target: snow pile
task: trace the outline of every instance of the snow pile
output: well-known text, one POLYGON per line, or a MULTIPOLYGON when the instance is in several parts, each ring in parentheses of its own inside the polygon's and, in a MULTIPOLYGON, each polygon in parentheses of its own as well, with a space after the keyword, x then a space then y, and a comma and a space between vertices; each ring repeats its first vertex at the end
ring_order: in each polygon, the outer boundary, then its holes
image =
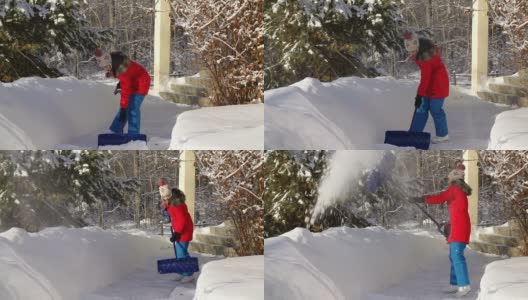
MULTIPOLYGON (((388 230, 378 227, 359 229, 343 228, 333 228, 321 233, 312 233, 304 229, 298 228, 280 236, 265 240, 265 283, 266 297, 270 299, 304 299, 353 299, 376 300, 424 299, 437 300, 446 299, 442 290, 448 286, 450 269, 448 256, 449 250, 444 238, 435 232, 419 230, 412 226, 410 230, 388 230)), ((468 264, 470 279, 474 290, 465 298, 474 300, 477 296, 476 286, 482 277, 485 266, 499 257, 482 254, 468 249, 465 253, 468 264)))
POLYGON ((234 149, 243 150, 256 150, 263 149, 264 131, 264 109, 263 104, 251 104, 243 105, 203 108, 199 110, 186 112, 179 116, 172 132, 172 138, 169 150, 205 150, 209 149, 222 150, 230 150, 234 149))
MULTIPOLYGON (((208 263, 203 267, 201 275, 198 280, 196 289, 195 300, 255 300, 264 299, 264 256, 249 256, 245 257, 229 258, 208 263)), ((267 297, 269 299, 275 299, 267 297)))
POLYGON ((361 299, 371 292, 383 289, 400 281, 430 262, 434 257, 443 256, 447 260, 445 241, 416 235, 401 231, 388 231, 377 227, 362 229, 354 229, 343 227, 330 229, 321 233, 312 233, 305 229, 297 228, 281 236, 265 240, 265 284, 266 296, 270 299, 361 299))
POLYGON ((113 118, 117 110, 118 100, 112 99, 113 91, 111 86, 89 81, 80 81, 73 78, 47 79, 39 78, 24 78, 12 83, 0 83, 0 143, 0 149, 53 149, 54 145, 66 143, 77 136, 85 135, 95 132, 101 132, 107 129, 109 120, 113 118))
MULTIPOLYGON (((408 130, 414 109, 414 100, 418 82, 413 80, 396 80, 390 77, 368 78, 349 77, 339 79, 330 83, 322 83, 316 79, 308 78, 290 86, 265 92, 265 149, 328 149, 332 150, 347 149, 384 149, 392 147, 383 145, 385 130, 408 130)), ((466 94, 462 90, 452 87, 451 94, 445 103, 451 142, 433 146, 434 149, 486 149, 495 117, 499 113, 510 108, 495 105, 466 94)), ((434 127, 430 119, 425 130, 434 134, 434 127)))
POLYGON ((521 108, 515 110, 503 112, 496 117, 496 120, 491 132, 490 142, 487 149, 494 150, 523 150, 527 148, 528 142, 528 108, 521 108))
POLYGON ((81 295, 103 287, 122 277, 134 272, 137 268, 154 268, 155 261, 160 258, 173 256, 172 249, 167 247, 167 241, 160 238, 149 238, 131 235, 116 231, 106 231, 93 227, 78 229, 57 228, 49 228, 37 233, 28 233, 22 229, 14 228, 0 234, 0 299, 18 300, 25 299, 39 299, 43 300, 52 299, 80 299, 81 295))
MULTIPOLYGON (((119 107, 119 95, 113 95, 115 81, 107 81, 101 82, 68 78, 49 79, 39 78, 24 78, 12 83, 0 83, 0 149, 12 150, 33 149, 97 149, 97 134, 109 132, 108 128, 119 107)), ((148 149, 167 149, 169 145, 171 130, 178 116, 181 112, 192 108, 188 106, 177 105, 163 100, 158 97, 147 96, 142 106, 142 120, 141 129, 149 138, 148 149)))
POLYGON ((528 257, 520 257, 494 262, 486 266, 485 272, 480 284, 480 289, 481 289, 478 300, 513 300, 528 299, 528 257))

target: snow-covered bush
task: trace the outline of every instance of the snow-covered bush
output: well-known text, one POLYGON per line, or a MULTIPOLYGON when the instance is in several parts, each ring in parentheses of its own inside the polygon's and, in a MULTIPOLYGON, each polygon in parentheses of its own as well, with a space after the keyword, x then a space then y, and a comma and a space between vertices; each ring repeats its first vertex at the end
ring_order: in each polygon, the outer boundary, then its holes
POLYGON ((243 104, 253 102, 263 102, 263 84, 264 42, 263 15, 264 0, 247 0, 231 1, 200 0, 196 1, 172 1, 176 25, 184 28, 188 34, 205 68, 210 73, 212 84, 212 90, 211 101, 215 105, 243 104))
POLYGON ((528 151, 480 151, 480 160, 484 170, 488 175, 492 177, 497 185, 499 193, 505 198, 501 204, 508 210, 510 216, 520 228, 523 243, 522 247, 525 255, 528 255, 528 151))
POLYGON ((218 196, 218 200, 223 204, 225 213, 233 222, 236 229, 235 234, 241 245, 235 250, 242 256, 263 254, 264 249, 263 238, 264 226, 263 217, 264 213, 263 206, 264 180, 263 151, 198 151, 197 155, 199 172, 208 177, 218 196))
POLYGON ((528 22, 526 18, 528 14, 528 2, 523 0, 489 0, 490 10, 490 15, 492 20, 508 38, 505 49, 506 51, 511 52, 513 58, 514 57, 519 68, 528 68, 528 43, 526 42, 528 39, 528 22))

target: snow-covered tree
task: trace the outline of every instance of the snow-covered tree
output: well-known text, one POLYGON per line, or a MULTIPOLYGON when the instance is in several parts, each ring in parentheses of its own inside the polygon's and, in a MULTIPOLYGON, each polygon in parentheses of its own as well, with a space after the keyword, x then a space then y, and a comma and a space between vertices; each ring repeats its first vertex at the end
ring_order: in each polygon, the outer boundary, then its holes
POLYGON ((4 226, 18 226, 34 231, 47 226, 59 225, 78 226, 96 223, 90 218, 94 217, 99 225, 102 225, 102 214, 105 209, 124 202, 125 195, 135 191, 138 185, 137 178, 122 178, 116 177, 109 164, 110 152, 82 151, 4 151, 0 156, 3 173, 0 183, 0 189, 4 191, 0 206, 0 216, 4 214, 10 214, 12 218, 10 224, 4 226))
POLYGON ((366 0, 348 1, 343 0, 317 1, 274 0, 268 7, 266 14, 266 69, 265 88, 267 89, 290 84, 306 77, 313 77, 326 81, 348 75, 371 76, 378 74, 375 70, 365 67, 362 59, 363 55, 375 53, 384 54, 391 49, 401 46, 398 27, 402 22, 402 17, 399 10, 400 0, 380 0, 370 1, 366 0))
POLYGON ((263 239, 264 225, 263 219, 264 211, 263 203, 264 183, 263 151, 197 151, 199 173, 208 177, 216 192, 217 198, 223 206, 225 213, 234 224, 236 229, 236 235, 241 244, 236 250, 239 255, 249 255, 262 254, 264 250, 264 243, 263 239))
POLYGON ((266 176, 265 183, 266 189, 264 195, 265 209, 266 213, 265 218, 266 222, 265 237, 270 237, 278 235, 291 230, 297 227, 309 228, 311 216, 317 199, 319 183, 326 167, 327 151, 312 151, 267 151, 265 157, 265 170, 266 176))
POLYGON ((49 67, 46 61, 46 57, 60 55, 68 55, 76 51, 81 53, 95 50, 99 42, 106 40, 110 37, 110 30, 96 30, 86 27, 86 20, 80 9, 85 1, 77 0, 6 0, 0 6, 0 81, 12 81, 22 77, 32 76, 55 77, 61 75, 56 69, 49 67))
POLYGON ((0 229, 5 228, 10 228, 16 225, 16 207, 19 202, 14 196, 14 183, 12 180, 15 171, 15 167, 11 160, 7 158, 8 154, 4 151, 0 151, 0 229))

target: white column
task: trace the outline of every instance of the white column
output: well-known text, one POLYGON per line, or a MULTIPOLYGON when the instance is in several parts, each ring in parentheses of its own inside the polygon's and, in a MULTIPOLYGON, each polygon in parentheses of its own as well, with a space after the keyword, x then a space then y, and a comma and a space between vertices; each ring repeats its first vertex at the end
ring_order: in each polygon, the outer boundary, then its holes
POLYGON ((155 26, 154 49, 154 92, 159 94, 163 86, 167 81, 169 77, 170 67, 170 43, 171 38, 170 21, 170 7, 169 0, 157 0, 155 10, 155 26))
POLYGON ((468 209, 472 225, 477 227, 478 221, 478 212, 479 190, 479 180, 478 157, 478 152, 475 150, 466 150, 464 153, 464 159, 466 168, 465 173, 465 180, 468 185, 472 188, 472 195, 468 197, 469 203, 468 209))
POLYGON ((472 71, 471 75, 472 81, 472 92, 476 95, 477 91, 481 90, 487 81, 488 69, 488 28, 489 24, 488 17, 488 9, 487 0, 473 0, 472 29, 472 71))
POLYGON ((180 152, 179 173, 179 189, 183 191, 186 196, 186 203, 188 207, 189 212, 194 222, 195 200, 195 187, 196 183, 195 164, 195 156, 193 152, 194 151, 186 150, 180 152))

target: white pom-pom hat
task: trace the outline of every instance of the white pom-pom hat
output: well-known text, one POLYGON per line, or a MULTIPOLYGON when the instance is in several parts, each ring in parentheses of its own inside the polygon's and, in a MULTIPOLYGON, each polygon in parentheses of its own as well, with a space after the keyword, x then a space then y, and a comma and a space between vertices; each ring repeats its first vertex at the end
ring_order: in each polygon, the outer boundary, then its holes
POLYGON ((159 184, 159 191, 161 198, 166 198, 171 196, 171 191, 168 184, 167 183, 164 179, 160 179, 159 184))
POLYGON ((457 161, 455 164, 456 168, 449 173, 448 176, 448 181, 451 182, 452 182, 456 180, 463 180, 465 177, 465 168, 464 164, 460 161, 457 161))
POLYGON ((418 37, 416 33, 412 31, 405 31, 403 35, 404 43, 405 47, 408 52, 417 52, 419 48, 419 41, 418 37))
POLYGON ((98 63, 99 67, 104 68, 108 66, 111 66, 112 62, 110 54, 106 52, 101 49, 97 49, 95 54, 97 62, 97 65, 98 63))

